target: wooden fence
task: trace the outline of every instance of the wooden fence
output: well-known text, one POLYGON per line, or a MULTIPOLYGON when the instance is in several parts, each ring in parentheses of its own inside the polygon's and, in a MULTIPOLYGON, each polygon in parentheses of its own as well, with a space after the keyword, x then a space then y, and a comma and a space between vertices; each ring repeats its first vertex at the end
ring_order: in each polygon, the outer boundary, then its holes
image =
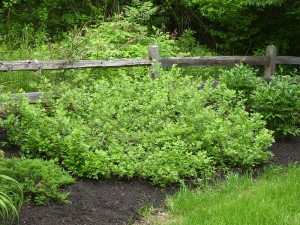
MULTIPOLYGON (((29 71, 52 70, 86 68, 110 68, 142 66, 147 66, 151 67, 151 76, 154 80, 157 75, 154 64, 158 63, 163 67, 171 67, 176 64, 180 67, 189 67, 212 66, 232 66, 241 62, 247 64, 255 66, 264 66, 265 69, 264 74, 264 78, 268 80, 274 73, 276 64, 300 64, 300 57, 286 56, 277 56, 277 50, 275 46, 267 46, 266 56, 204 56, 194 57, 172 58, 160 58, 159 46, 148 46, 148 59, 127 59, 105 60, 80 60, 76 61, 64 60, 46 61, 30 60, 14 61, 10 62, 4 61, 0 61, 0 71, 29 71)), ((41 96, 41 92, 25 93, 31 103, 35 102, 41 96)))

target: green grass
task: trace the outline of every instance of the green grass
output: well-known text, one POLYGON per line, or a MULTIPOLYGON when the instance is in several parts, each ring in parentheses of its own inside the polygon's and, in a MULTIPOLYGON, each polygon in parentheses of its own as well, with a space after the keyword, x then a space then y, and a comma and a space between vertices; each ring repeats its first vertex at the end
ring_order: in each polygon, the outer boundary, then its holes
POLYGON ((226 180, 218 183, 213 186, 208 186, 201 190, 191 190, 187 188, 183 188, 174 196, 169 198, 167 202, 170 208, 171 217, 166 224, 199 225, 203 224, 234 225, 234 224, 241 225, 256 225, 284 224, 293 225, 300 224, 300 167, 295 165, 290 165, 287 167, 270 167, 258 180, 254 179, 249 175, 239 176, 236 174, 229 174, 226 180))

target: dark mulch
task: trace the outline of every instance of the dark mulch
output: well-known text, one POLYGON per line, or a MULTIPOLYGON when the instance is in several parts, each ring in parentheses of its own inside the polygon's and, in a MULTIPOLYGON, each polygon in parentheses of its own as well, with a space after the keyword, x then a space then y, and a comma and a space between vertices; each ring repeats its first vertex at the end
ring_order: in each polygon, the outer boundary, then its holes
POLYGON ((70 204, 59 204, 51 203, 44 206, 38 206, 32 205, 23 207, 20 214, 21 224, 57 225, 57 224, 80 225, 94 225, 127 224, 138 219, 139 217, 138 210, 141 206, 154 203, 157 206, 162 203, 165 197, 166 191, 160 188, 153 186, 146 182, 136 179, 128 181, 109 180, 105 181, 99 181, 83 179, 78 179, 76 183, 65 189, 71 193, 69 198, 72 203, 70 204))
POLYGON ((274 156, 270 161, 277 164, 286 164, 290 162, 300 162, 300 136, 296 136, 298 137, 289 137, 282 140, 280 140, 276 142, 272 145, 271 150, 274 154, 274 156))
MULTIPOLYGON (((97 225, 128 224, 139 219, 138 209, 145 205, 153 205, 157 207, 162 205, 167 194, 171 194, 174 189, 164 189, 153 185, 140 179, 124 180, 110 179, 112 180, 99 180, 77 179, 76 183, 65 188, 64 191, 70 192, 69 198, 72 204, 64 204, 50 203, 44 206, 26 205, 21 209, 20 218, 20 224, 39 225, 55 225, 59 224, 78 225, 97 225)), ((300 162, 300 136, 278 141, 274 143, 271 149, 275 155, 271 161, 277 164, 285 164, 289 162, 300 162)), ((18 156, 18 147, 10 145, 1 148, 5 151, 5 157, 18 156)), ((6 141, 6 135, 4 130, 0 130, 0 141, 6 141)))

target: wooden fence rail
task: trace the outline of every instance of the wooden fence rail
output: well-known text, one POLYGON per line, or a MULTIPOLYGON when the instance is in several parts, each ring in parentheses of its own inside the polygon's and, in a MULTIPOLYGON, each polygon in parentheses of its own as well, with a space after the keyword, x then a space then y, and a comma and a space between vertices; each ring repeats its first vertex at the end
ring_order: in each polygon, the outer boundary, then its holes
MULTIPOLYGON (((176 64, 180 67, 218 66, 232 66, 241 62, 247 64, 255 66, 265 66, 264 78, 269 80, 274 73, 276 64, 300 64, 300 57, 286 56, 277 56, 277 50, 275 46, 267 46, 266 56, 204 56, 194 57, 172 58, 160 58, 159 46, 148 46, 148 59, 127 59, 105 60, 81 60, 75 61, 65 60, 43 61, 33 60, 11 61, 13 62, 4 61, 0 61, 0 71, 4 72, 11 71, 29 71, 52 70, 66 69, 89 68, 110 68, 144 66, 149 66, 151 69, 151 76, 154 80, 158 73, 155 63, 159 63, 163 67, 170 67, 176 64)), ((36 92, 34 93, 26 93, 26 95, 33 104, 41 95, 41 92, 36 92)))
POLYGON ((4 61, 0 62, 0 71, 29 71, 50 70, 68 69, 89 68, 105 68, 118 67, 147 66, 151 66, 152 63, 151 60, 141 59, 117 59, 115 60, 81 60, 77 61, 63 60, 48 61, 28 60, 5 62, 4 61))

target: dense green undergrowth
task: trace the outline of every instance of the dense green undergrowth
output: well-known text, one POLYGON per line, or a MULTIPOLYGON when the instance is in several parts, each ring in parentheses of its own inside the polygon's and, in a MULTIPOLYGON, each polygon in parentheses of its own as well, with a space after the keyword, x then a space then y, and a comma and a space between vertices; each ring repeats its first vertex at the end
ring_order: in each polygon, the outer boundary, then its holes
POLYGON ((94 25, 109 20, 115 15, 129 19, 149 27, 156 26, 173 33, 174 38, 181 36, 187 28, 193 31, 198 41, 224 54, 260 54, 265 51, 266 47, 271 44, 276 45, 281 53, 292 55, 299 55, 299 28, 298 30, 300 5, 298 1, 278 0, 195 0, 190 1, 184 0, 168 0, 164 1, 152 0, 115 0, 111 1, 105 0, 101 1, 49 0, 40 1, 36 0, 27 1, 15 0, 2 0, 0 4, 0 40, 15 49, 20 47, 26 41, 32 44, 39 40, 49 39, 53 42, 63 40, 68 36, 68 32, 75 27, 80 28, 86 25, 94 25), (29 34, 38 34, 37 38, 29 34))
MULTIPOLYGON (((93 26, 85 26, 80 29, 76 29, 70 30, 64 39, 58 42, 44 41, 38 41, 32 46, 28 41, 24 40, 23 45, 17 49, 11 49, 5 44, 0 42, 0 46, 1 60, 5 61, 20 60, 31 60, 35 59, 40 61, 55 60, 68 60, 72 62, 79 60, 108 60, 124 58, 148 58, 148 45, 160 45, 160 57, 186 56, 191 54, 204 55, 211 55, 212 53, 203 46, 199 46, 193 37, 191 32, 187 31, 182 37, 175 41, 170 34, 163 31, 155 27, 149 28, 134 21, 131 21, 124 17, 114 17, 111 21, 103 22, 93 26)), ((13 93, 18 93, 21 89, 27 92, 38 91, 46 91, 49 90, 42 85, 45 80, 51 83, 51 87, 58 85, 63 81, 73 82, 74 77, 78 77, 78 70, 63 70, 51 71, 44 70, 40 71, 10 71, 3 73, 0 78, 0 82, 5 91, 9 91, 13 93)), ((124 68, 112 69, 88 69, 88 73, 91 73, 98 77, 106 77, 117 76, 121 71, 133 70, 140 74, 143 69, 134 67, 129 69, 124 68)), ((34 38, 38 39, 38 34, 28 33, 34 38)))
POLYGON ((262 163, 270 157, 271 153, 267 151, 273 141, 272 133, 265 128, 265 123, 259 114, 254 113, 250 115, 245 109, 242 100, 238 100, 235 91, 229 90, 223 84, 213 89, 209 80, 203 90, 196 89, 201 81, 188 77, 182 77, 179 69, 174 68, 168 72, 161 69, 159 79, 151 80, 148 75, 134 74, 129 75, 125 74, 109 79, 95 79, 89 76, 76 87, 66 83, 52 96, 47 97, 47 102, 42 104, 30 105, 26 100, 7 103, 6 108, 7 119, 3 121, 12 142, 21 146, 22 153, 28 157, 41 157, 55 160, 74 174, 93 178, 114 176, 129 177, 138 176, 163 185, 187 178, 195 180, 212 175, 216 170, 234 167, 249 167, 262 163))

